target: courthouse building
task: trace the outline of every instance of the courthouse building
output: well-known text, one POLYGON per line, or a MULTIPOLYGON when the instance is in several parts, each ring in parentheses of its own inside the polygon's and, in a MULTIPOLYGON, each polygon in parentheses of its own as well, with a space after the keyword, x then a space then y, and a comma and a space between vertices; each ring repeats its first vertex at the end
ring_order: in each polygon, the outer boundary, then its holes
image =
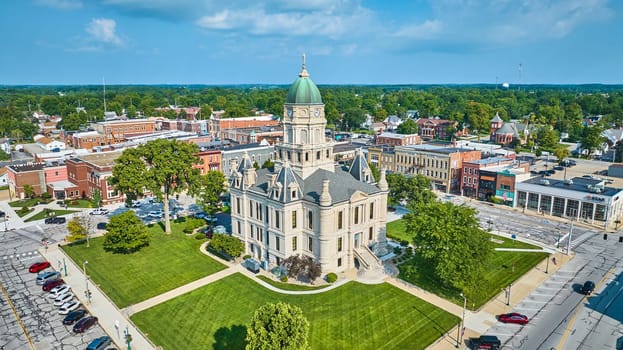
POLYGON ((334 160, 333 142, 325 137, 326 120, 324 107, 319 90, 312 81, 304 64, 299 76, 289 89, 284 107, 284 134, 283 141, 275 145, 275 167, 273 171, 266 169, 255 170, 249 157, 245 155, 230 178, 232 234, 244 242, 246 253, 268 264, 279 264, 285 259, 293 255, 309 256, 321 265, 323 273, 343 271, 352 268, 375 268, 381 265, 379 259, 373 252, 376 243, 385 243, 385 229, 388 186, 383 172, 377 184, 362 152, 358 151, 349 168, 337 167, 334 160))

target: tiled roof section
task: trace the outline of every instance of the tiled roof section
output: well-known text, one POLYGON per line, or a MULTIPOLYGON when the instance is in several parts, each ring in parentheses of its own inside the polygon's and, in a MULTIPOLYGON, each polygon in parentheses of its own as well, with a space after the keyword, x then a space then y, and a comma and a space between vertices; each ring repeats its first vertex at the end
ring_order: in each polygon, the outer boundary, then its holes
POLYGON ((244 170, 249 168, 253 167, 253 163, 252 163, 250 158, 247 152, 245 152, 239 165, 237 171, 242 174, 244 174, 244 170))
POLYGON ((516 129, 514 124, 510 123, 504 123, 496 132, 496 134, 513 134, 514 136, 518 136, 518 133, 516 129))
MULTIPOLYGON (((322 182, 327 178, 330 182, 330 191, 332 200, 332 204, 348 201, 355 192, 359 191, 368 194, 379 193, 381 190, 374 185, 359 181, 352 177, 349 172, 341 168, 336 168, 334 172, 328 171, 320 168, 304 180, 300 179, 294 175, 298 181, 303 195, 303 200, 315 203, 319 203, 319 199, 322 192, 322 182)), ((256 184, 248 190, 264 195, 268 194, 272 173, 267 169, 260 169, 257 173, 258 175, 256 184)))
POLYGON ((501 122, 503 121, 500 117, 498 113, 495 114, 497 115, 493 116, 495 117, 491 119, 491 122, 501 122))
POLYGON ((369 182, 370 183, 374 182, 374 180, 362 150, 358 149, 355 157, 350 167, 349 172, 354 178, 360 181, 369 182), (366 180, 366 175, 369 175, 368 179, 366 180))
POLYGON ((296 200, 302 198, 301 188, 300 184, 302 180, 293 172, 288 163, 285 163, 281 168, 279 172, 275 181, 275 185, 279 184, 280 186, 278 197, 274 197, 272 198, 284 203, 291 202, 292 200, 296 200), (295 196, 293 198, 292 194, 293 190, 295 192, 295 196))

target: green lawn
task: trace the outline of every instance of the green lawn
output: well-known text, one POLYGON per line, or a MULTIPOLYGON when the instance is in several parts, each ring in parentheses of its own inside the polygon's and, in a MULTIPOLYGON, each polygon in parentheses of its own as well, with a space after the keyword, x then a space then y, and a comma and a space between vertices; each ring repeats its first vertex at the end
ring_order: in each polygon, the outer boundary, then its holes
POLYGON ((149 228, 151 236, 150 245, 133 254, 115 254, 104 251, 102 245, 103 241, 102 237, 91 239, 89 249, 84 243, 80 244, 63 246, 64 251, 81 267, 84 260, 88 261, 87 273, 119 308, 123 308, 170 290, 221 270, 226 267, 198 250, 203 241, 188 237, 181 232, 183 224, 172 223, 173 234, 167 236, 159 224, 149 228))
POLYGON ((265 282, 275 287, 283 290, 294 291, 300 291, 311 290, 322 289, 328 287, 329 285, 314 286, 285 283, 279 282, 265 276, 259 275, 257 277, 265 282))
POLYGON ((406 234, 405 229, 406 231, 405 220, 401 219, 387 223, 386 227, 387 237, 396 240, 402 241, 402 240, 410 242, 412 241, 412 237, 406 234))
MULTIPOLYGON (((411 243, 411 236, 405 233, 406 229, 405 220, 400 219, 392 222, 387 223, 387 237, 398 240, 403 240, 407 241, 411 243)), ((491 234, 492 238, 493 239, 505 242, 503 243, 494 243, 494 248, 510 248, 533 249, 539 249, 541 248, 530 244, 508 238, 503 237, 491 234)))
POLYGON ((52 200, 45 200, 41 198, 32 198, 28 199, 21 199, 7 203, 12 207, 22 207, 26 206, 31 207, 36 205, 46 203, 48 203, 52 200))
MULTIPOLYGON (((478 283, 480 288, 476 294, 468 297, 468 308, 474 310, 478 309, 496 295, 503 289, 526 273, 549 255, 546 253, 540 253, 495 251, 486 271, 482 283, 478 283)), ((399 277, 400 278, 462 306, 464 300, 460 295, 461 291, 444 286, 434 277, 434 273, 431 267, 421 258, 414 256, 403 264, 399 265, 400 272, 399 277)))
POLYGON ((69 206, 67 207, 78 208, 89 208, 93 207, 93 205, 92 201, 88 200, 80 199, 76 199, 72 200, 67 200, 63 201, 69 206))
POLYGON ((73 213, 79 212, 80 211, 70 210, 50 210, 48 215, 47 211, 42 211, 34 215, 26 220, 26 222, 29 222, 43 219, 49 216, 60 216, 73 213))
POLYGON ((235 274, 134 315, 130 318, 154 343, 167 349, 186 350, 203 349, 226 350, 244 349, 246 329, 255 310, 266 302, 284 301, 301 307, 310 324, 309 344, 312 349, 424 349, 458 323, 458 318, 401 290, 387 284, 367 285, 352 282, 333 290, 313 295, 286 295, 272 292, 240 274, 235 274))

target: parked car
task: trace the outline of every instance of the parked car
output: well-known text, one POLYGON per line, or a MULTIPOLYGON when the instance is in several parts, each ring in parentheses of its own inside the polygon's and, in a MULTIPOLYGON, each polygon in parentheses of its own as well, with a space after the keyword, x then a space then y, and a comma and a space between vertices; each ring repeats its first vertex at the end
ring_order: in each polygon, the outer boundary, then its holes
POLYGON ((63 224, 66 222, 66 218, 64 217, 59 217, 53 216, 55 217, 50 217, 45 219, 44 222, 46 224, 63 224))
POLYGON ((54 299, 54 305, 59 307, 73 300, 74 299, 74 295, 72 292, 68 291, 58 296, 54 299))
POLYGON ((520 324, 524 325, 528 323, 529 321, 528 317, 525 315, 517 313, 506 313, 508 314, 504 314, 498 315, 498 319, 500 322, 509 323, 520 324))
POLYGON ((59 200, 55 203, 60 206, 64 206, 66 205, 65 201, 61 200, 59 200))
POLYGON ((43 261, 41 262, 37 262, 33 264, 29 267, 29 272, 32 273, 38 273, 43 270, 50 267, 52 265, 47 261, 43 261))
POLYGON ((71 325, 82 318, 86 315, 87 315, 87 311, 84 309, 76 309, 76 310, 69 312, 63 320, 62 323, 65 325, 71 325))
POLYGON ((102 350, 104 349, 112 343, 111 338, 107 336, 104 336, 97 338, 90 342, 87 347, 86 350, 102 350))
POLYGON ((204 212, 197 212, 193 214, 193 217, 199 219, 206 219, 204 218, 208 215, 204 212))
POLYGON ((589 295, 593 292, 595 288, 595 284, 594 282, 589 280, 584 283, 580 291, 582 294, 589 295))
POLYGON ((227 233, 227 232, 225 227, 221 225, 214 226, 213 233, 223 234, 227 233))
POLYGON ((470 349, 487 349, 496 350, 501 347, 501 342, 497 336, 483 335, 477 338, 470 338, 470 349))
POLYGON ((39 285, 43 285, 48 281, 59 279, 61 278, 60 273, 61 272, 45 272, 43 273, 38 275, 36 279, 36 284, 39 285))
POLYGON ((554 166, 553 169, 560 171, 564 170, 564 166, 558 165, 559 166, 554 166))
POLYGON ((109 212, 109 210, 105 208, 98 208, 93 210, 88 214, 93 215, 107 215, 109 212))
POLYGON ((106 229, 107 225, 107 223, 105 222, 99 222, 97 225, 97 229, 104 230, 106 229))
POLYGON ((209 223, 216 223, 218 220, 216 216, 209 215, 205 215, 204 220, 209 223))
POLYGON ((60 279, 55 279, 46 281, 42 286, 42 290, 48 292, 54 288, 61 285, 65 284, 65 282, 64 280, 59 278, 60 279))
POLYGON ((77 300, 73 300, 69 302, 62 305, 59 309, 59 314, 63 315, 67 315, 70 312, 76 309, 80 306, 80 302, 77 300))
POLYGON ((6 215, 6 213, 5 212, 0 210, 0 218, 4 218, 6 215))
POLYGON ((71 287, 69 285, 65 284, 61 284, 61 285, 55 287, 50 290, 49 294, 49 298, 55 299, 57 297, 63 294, 71 291, 71 287))
POLYGON ((148 214, 149 217, 157 218, 161 218, 164 214, 164 212, 162 211, 150 211, 148 214))
POLYGON ((74 333, 82 333, 84 332, 97 323, 97 317, 93 316, 89 316, 84 318, 83 318, 76 323, 73 328, 74 333))

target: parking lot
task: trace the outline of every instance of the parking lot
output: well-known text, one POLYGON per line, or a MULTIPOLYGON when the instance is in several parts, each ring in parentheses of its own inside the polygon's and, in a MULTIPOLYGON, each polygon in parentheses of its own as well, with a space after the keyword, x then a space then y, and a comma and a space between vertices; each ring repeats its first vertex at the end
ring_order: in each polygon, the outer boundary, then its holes
MULTIPOLYGON (((92 327, 82 334, 75 334, 71 325, 67 326, 63 325, 62 321, 65 316, 58 313, 58 307, 53 305, 53 299, 48 298, 48 292, 44 292, 41 286, 34 284, 37 274, 28 272, 29 266, 35 262, 43 260, 37 250, 41 247, 41 238, 45 234, 35 228, 31 230, 20 229, 3 233, 0 240, 0 280, 3 286, 0 311, 2 318, 0 325, 0 349, 7 350, 16 350, 29 349, 29 339, 36 349, 84 349, 93 339, 105 335, 104 331, 98 326, 92 327)), ((61 266, 60 262, 51 262, 53 268, 49 268, 44 271, 58 270, 61 266)), ((53 239, 50 232, 46 238, 53 239)))

